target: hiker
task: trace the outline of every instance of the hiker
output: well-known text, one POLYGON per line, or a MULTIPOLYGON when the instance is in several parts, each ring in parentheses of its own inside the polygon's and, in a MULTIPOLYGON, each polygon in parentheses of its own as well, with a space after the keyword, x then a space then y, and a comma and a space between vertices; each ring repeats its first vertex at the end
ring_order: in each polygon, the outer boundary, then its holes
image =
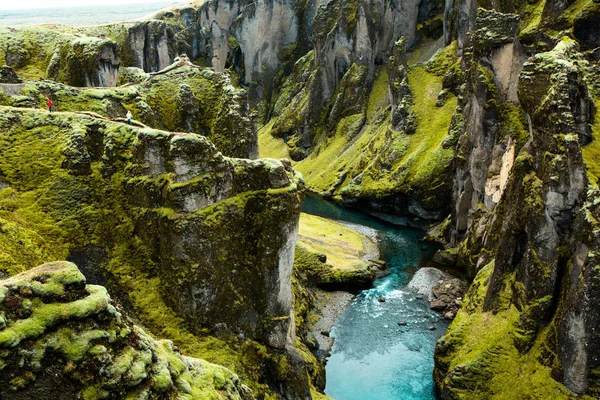
POLYGON ((49 99, 51 98, 47 98, 47 99, 46 103, 49 109, 50 113, 54 112, 53 111, 53 104, 51 100, 49 99))
POLYGON ((128 110, 126 116, 128 125, 132 125, 131 119, 132 117, 131 111, 128 110))

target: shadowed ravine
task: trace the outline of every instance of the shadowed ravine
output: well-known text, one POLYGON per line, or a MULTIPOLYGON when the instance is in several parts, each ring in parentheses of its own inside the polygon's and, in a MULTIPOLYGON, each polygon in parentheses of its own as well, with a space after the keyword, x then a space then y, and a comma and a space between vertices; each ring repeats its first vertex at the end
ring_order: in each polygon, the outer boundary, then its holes
POLYGON ((378 230, 380 251, 392 274, 377 281, 374 288, 362 292, 355 298, 346 312, 337 322, 332 332, 335 343, 326 367, 327 377, 326 395, 338 400, 435 399, 433 381, 431 376, 433 368, 433 353, 436 341, 442 336, 448 326, 445 320, 429 309, 426 299, 417 298, 415 293, 404 289, 421 261, 431 257, 435 248, 423 242, 423 231, 392 226, 375 220, 358 212, 344 209, 313 197, 308 197, 304 204, 304 211, 326 217, 368 226, 378 230), (398 322, 406 322, 406 326, 399 326, 398 322), (383 295, 385 302, 378 301, 383 295), (435 330, 427 329, 433 325, 435 330))

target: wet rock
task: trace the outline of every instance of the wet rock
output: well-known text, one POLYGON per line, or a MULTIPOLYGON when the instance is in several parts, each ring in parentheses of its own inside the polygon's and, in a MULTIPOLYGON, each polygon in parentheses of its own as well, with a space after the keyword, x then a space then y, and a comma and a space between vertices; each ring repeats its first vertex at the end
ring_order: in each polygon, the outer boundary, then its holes
POLYGON ((457 262, 457 249, 447 249, 445 250, 438 250, 434 255, 432 261, 438 264, 443 267, 455 267, 457 262))
POLYGON ((381 302, 385 302, 386 300, 386 298, 382 296, 378 298, 378 301, 381 302))
POLYGON ((457 278, 453 278, 449 279, 443 279, 432 289, 433 297, 430 301, 430 307, 435 310, 443 314, 446 319, 453 319, 457 312, 460 306, 462 298, 466 292, 467 286, 465 282, 457 278))
POLYGON ((573 33, 581 45, 583 50, 588 50, 600 47, 600 31, 599 27, 600 23, 600 10, 586 10, 575 19, 573 29, 573 33))
POLYGON ((439 284, 440 280, 447 279, 452 279, 452 276, 438 269, 427 267, 425 268, 420 268, 415 274, 407 286, 407 288, 415 291, 419 294, 426 297, 430 301, 434 298, 433 289, 435 286, 439 284))

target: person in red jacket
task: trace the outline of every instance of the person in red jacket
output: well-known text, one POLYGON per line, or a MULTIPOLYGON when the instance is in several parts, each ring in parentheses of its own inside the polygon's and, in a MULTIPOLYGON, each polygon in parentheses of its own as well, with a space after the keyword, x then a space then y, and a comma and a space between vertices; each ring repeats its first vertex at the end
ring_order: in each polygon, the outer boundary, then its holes
POLYGON ((52 102, 48 97, 46 103, 49 108, 50 113, 54 112, 53 111, 53 104, 52 102))

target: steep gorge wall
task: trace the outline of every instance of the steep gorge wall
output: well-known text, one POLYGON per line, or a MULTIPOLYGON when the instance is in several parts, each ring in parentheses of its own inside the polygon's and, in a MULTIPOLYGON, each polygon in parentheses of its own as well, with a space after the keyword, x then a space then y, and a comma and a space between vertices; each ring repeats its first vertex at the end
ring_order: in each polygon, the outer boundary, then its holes
POLYGON ((597 314, 589 304, 598 296, 594 260, 598 240, 594 205, 598 198, 597 183, 587 179, 598 160, 585 155, 591 140, 597 140, 597 119, 594 101, 596 81, 594 58, 588 61, 575 40, 564 37, 553 43, 551 51, 543 52, 528 43, 529 38, 517 34, 518 16, 479 9, 461 50, 466 86, 462 90, 461 127, 454 183, 454 207, 447 239, 453 245, 458 245, 458 262, 474 280, 457 317, 436 348, 436 367, 434 375, 445 399, 477 392, 476 398, 534 396, 570 398, 579 394, 598 395, 596 372, 597 314), (521 375, 508 377, 506 373, 519 367, 521 375))
POLYGON ((49 259, 64 259, 76 254, 86 264, 95 262, 86 255, 101 252, 98 268, 109 272, 109 281, 123 292, 140 318, 153 332, 171 337, 183 346, 192 348, 199 357, 212 357, 208 349, 197 349, 198 343, 215 340, 208 333, 232 341, 219 346, 249 347, 228 360, 258 393, 277 391, 284 399, 310 398, 304 362, 294 349, 295 341, 291 285, 293 251, 303 190, 303 180, 290 168, 275 160, 252 161, 224 157, 206 138, 193 134, 178 134, 130 126, 75 113, 57 113, 2 107, 0 169, 3 181, 1 216, 6 232, 2 234, 2 271, 10 275, 34 267, 49 259), (263 363, 268 363, 264 369, 254 370, 263 363), (11 235, 19 236, 21 240, 11 241, 11 235))

